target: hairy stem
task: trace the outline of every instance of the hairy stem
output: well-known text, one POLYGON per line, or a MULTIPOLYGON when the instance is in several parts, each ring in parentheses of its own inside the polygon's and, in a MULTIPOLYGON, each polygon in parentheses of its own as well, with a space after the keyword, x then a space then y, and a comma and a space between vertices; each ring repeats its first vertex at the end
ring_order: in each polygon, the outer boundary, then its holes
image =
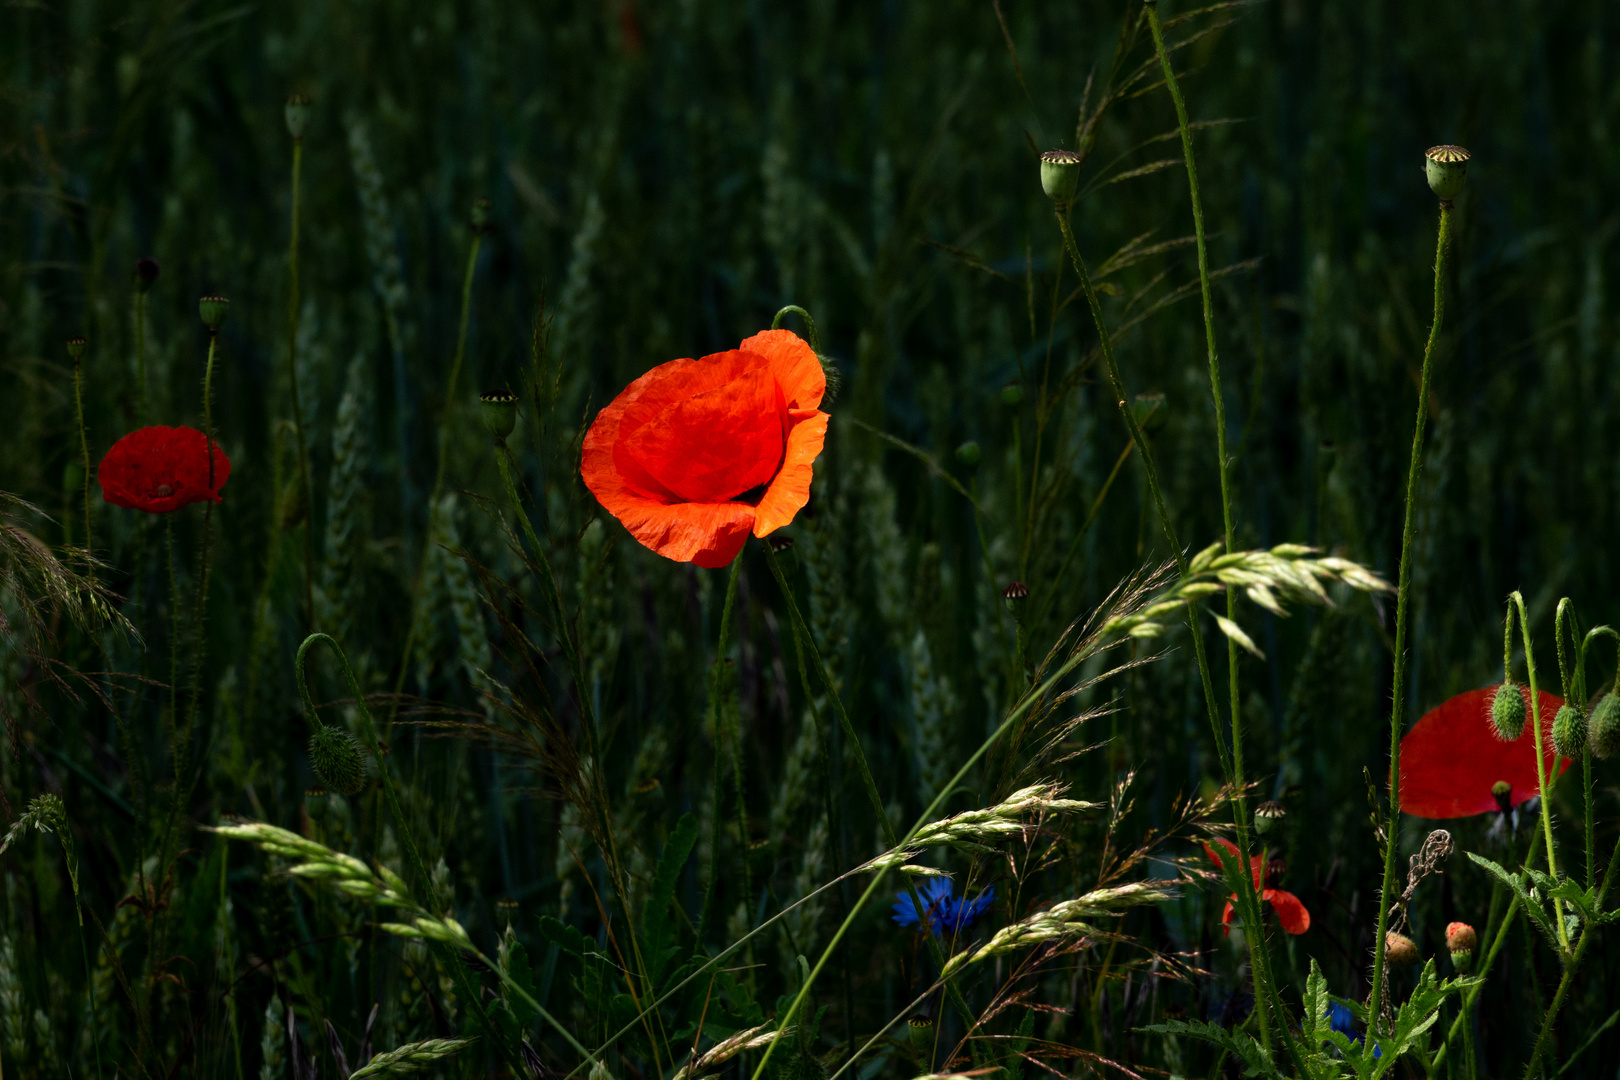
POLYGON ((1434 353, 1440 336, 1444 310, 1444 282, 1451 227, 1452 203, 1441 201, 1434 280, 1433 318, 1423 357, 1406 495, 1397 591, 1390 731, 1389 800, 1390 833, 1380 891, 1369 1014, 1372 1026, 1376 1027, 1386 972, 1386 938, 1389 922, 1389 907, 1395 884, 1400 815, 1400 745, 1402 734, 1407 663, 1406 640, 1412 568, 1411 556, 1415 531, 1418 490, 1434 353))
POLYGON ((299 284, 299 240, 302 139, 297 137, 294 141, 291 171, 291 215, 289 249, 289 289, 287 309, 287 328, 288 342, 287 365, 293 411, 298 459, 300 494, 303 501, 304 529, 304 586, 306 613, 310 627, 316 622, 313 595, 313 514, 309 461, 303 422, 297 362, 300 293, 299 284))

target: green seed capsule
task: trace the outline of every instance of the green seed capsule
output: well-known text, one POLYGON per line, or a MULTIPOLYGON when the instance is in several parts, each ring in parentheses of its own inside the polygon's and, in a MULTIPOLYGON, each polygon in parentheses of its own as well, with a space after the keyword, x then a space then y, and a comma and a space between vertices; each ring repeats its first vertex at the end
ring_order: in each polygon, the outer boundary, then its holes
POLYGON ((1573 758, 1579 757, 1585 747, 1587 736, 1586 719, 1575 706, 1566 703, 1557 710, 1552 730, 1552 740, 1557 751, 1562 757, 1573 758))
POLYGON ((1607 759, 1620 753, 1620 699, 1612 692, 1603 696, 1593 708, 1588 723, 1588 737, 1593 754, 1598 757, 1607 759))
POLYGON ((956 448, 955 455, 957 462, 967 469, 976 469, 982 460, 982 452, 979 444, 973 441, 966 441, 956 448))
POLYGON ((1505 741, 1517 740, 1523 733, 1526 721, 1526 709, 1523 696, 1518 685, 1508 681, 1498 687, 1492 701, 1491 712, 1491 721, 1499 738, 1505 741))
POLYGON ((1443 201, 1453 200, 1462 190, 1465 184, 1469 153, 1465 148, 1453 145, 1442 145, 1430 148, 1425 154, 1425 174, 1432 191, 1443 201))
POLYGON ((301 140, 307 127, 311 106, 311 102, 308 96, 300 92, 295 92, 286 101, 284 107, 284 119, 288 132, 294 140, 301 140))
POLYGON ((496 440, 503 441, 514 429, 517 411, 517 396, 509 390, 504 389, 485 393, 480 396, 480 406, 483 423, 496 440))
POLYGON ((230 300, 218 294, 209 294, 199 299, 199 314, 201 319, 211 331, 217 331, 224 322, 228 314, 230 300))
POLYGON ((1064 150, 1053 150, 1042 154, 1040 167, 1041 181, 1044 193, 1057 204, 1062 207, 1072 201, 1077 190, 1080 172, 1084 159, 1076 152, 1064 150))
POLYGON ((318 729, 311 738, 308 747, 312 765, 316 774, 327 788, 345 795, 356 795, 365 785, 365 765, 360 749, 355 739, 347 732, 331 726, 325 726, 318 729))

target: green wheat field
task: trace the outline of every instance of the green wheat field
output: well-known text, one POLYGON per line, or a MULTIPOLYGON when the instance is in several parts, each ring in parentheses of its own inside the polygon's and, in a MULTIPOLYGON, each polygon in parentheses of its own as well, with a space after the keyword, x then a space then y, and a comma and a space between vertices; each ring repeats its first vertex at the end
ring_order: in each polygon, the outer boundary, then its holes
POLYGON ((229 0, 17 0, 0 14, 0 1078, 830 1080, 1247 1077, 1329 1080, 1620 1077, 1620 660, 1620 208, 1620 6, 1556 0, 1410 4, 1391 0, 798 0, 385 0, 244 4, 229 0))

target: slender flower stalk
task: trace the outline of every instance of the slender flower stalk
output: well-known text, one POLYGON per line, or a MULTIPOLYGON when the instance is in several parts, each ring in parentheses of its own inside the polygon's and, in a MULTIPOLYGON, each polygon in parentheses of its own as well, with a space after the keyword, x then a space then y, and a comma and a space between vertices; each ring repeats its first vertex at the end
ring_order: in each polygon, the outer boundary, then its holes
MULTIPOLYGON (((297 361, 300 305, 299 264, 299 232, 301 199, 302 125, 300 121, 294 134, 290 189, 290 231, 288 257, 289 285, 287 308, 287 366, 293 412, 298 464, 298 479, 303 518, 304 589, 306 613, 309 625, 314 626, 315 612, 313 593, 313 546, 312 493, 306 437, 304 429, 297 361)), ((289 128, 294 128, 291 117, 294 108, 300 106, 307 112, 308 102, 300 94, 288 102, 289 128)))
MULTIPOLYGON (((1516 589, 1510 596, 1510 626, 1513 610, 1517 610, 1520 635, 1524 649, 1530 696, 1530 723, 1533 733, 1533 746, 1536 758, 1538 790, 1549 875, 1556 879, 1558 875, 1548 795, 1543 727, 1540 714, 1538 681, 1526 610, 1521 593, 1516 589)), ((1555 920, 1562 948, 1566 954, 1569 949, 1569 932, 1563 916, 1562 901, 1555 897, 1553 901, 1555 920)))
MULTIPOLYGON (((436 521, 446 468, 451 424, 457 399, 457 388, 464 359, 473 280, 484 228, 483 216, 488 210, 482 199, 474 208, 475 218, 472 241, 464 274, 456 351, 447 380, 444 409, 440 419, 436 475, 429 502, 428 538, 412 594, 411 615, 394 690, 394 698, 384 730, 389 730, 397 714, 399 697, 411 666, 421 627, 421 587, 429 551, 434 541, 436 521)), ((520 504, 515 503, 515 510, 533 540, 532 533, 520 504)), ((536 543, 537 557, 544 560, 545 556, 536 543)), ((580 681, 582 703, 587 696, 580 681)), ((504 437, 499 443, 504 449, 504 437)), ((557 592, 553 581, 552 592, 557 592)))
POLYGON ((1390 835, 1386 846, 1384 871, 1379 895, 1378 924, 1374 939, 1374 961, 1370 1000, 1373 1004, 1371 1025, 1377 1027, 1377 1003, 1382 1001, 1386 964, 1386 940, 1390 905, 1395 883, 1400 814, 1400 750, 1406 689, 1408 609, 1412 574, 1411 560, 1416 521, 1417 497, 1434 355, 1444 316, 1444 287, 1453 209, 1451 201, 1441 200, 1434 280, 1433 320, 1423 356, 1406 495, 1397 591, 1390 729, 1389 802, 1390 835))
MULTIPOLYGON (((82 336, 68 339, 67 347, 73 362, 73 375, 78 433, 81 445, 85 548, 87 554, 93 554, 93 534, 91 514, 91 467, 84 413, 83 396, 82 360, 87 350, 87 342, 82 336)), ((95 565, 93 559, 87 564, 87 573, 93 584, 95 576, 95 565)))

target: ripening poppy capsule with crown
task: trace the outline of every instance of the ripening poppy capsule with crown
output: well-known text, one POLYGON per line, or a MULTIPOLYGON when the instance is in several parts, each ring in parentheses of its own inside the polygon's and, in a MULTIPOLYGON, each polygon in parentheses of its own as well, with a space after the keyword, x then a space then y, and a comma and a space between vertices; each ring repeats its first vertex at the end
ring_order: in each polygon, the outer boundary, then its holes
MULTIPOLYGON (((1534 735, 1527 723, 1518 739, 1502 740, 1492 720, 1492 707, 1498 687, 1492 686, 1459 694, 1427 713, 1402 739, 1400 763, 1400 805, 1403 812, 1424 818, 1448 819, 1510 809, 1539 794, 1534 735), (1493 790, 1505 791, 1500 800, 1493 790)), ((1552 730, 1557 711, 1564 703, 1560 697, 1542 691, 1537 697, 1548 782, 1570 765, 1569 758, 1559 758, 1553 745, 1552 730)), ((1526 702, 1528 711, 1529 687, 1519 686, 1526 702)))
POLYGON ((829 417, 819 409, 827 385, 821 364, 808 344, 790 331, 779 329, 754 334, 735 350, 658 365, 625 388, 595 419, 583 441, 581 477, 598 501, 643 545, 669 559, 715 569, 731 564, 750 534, 761 538, 786 525, 808 503, 814 463, 823 448, 829 417))

